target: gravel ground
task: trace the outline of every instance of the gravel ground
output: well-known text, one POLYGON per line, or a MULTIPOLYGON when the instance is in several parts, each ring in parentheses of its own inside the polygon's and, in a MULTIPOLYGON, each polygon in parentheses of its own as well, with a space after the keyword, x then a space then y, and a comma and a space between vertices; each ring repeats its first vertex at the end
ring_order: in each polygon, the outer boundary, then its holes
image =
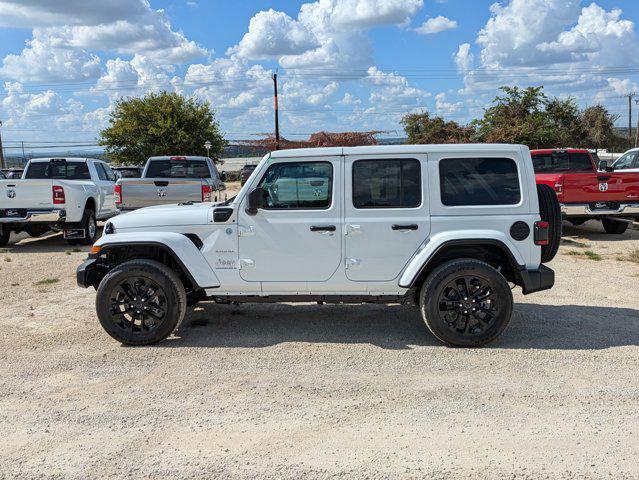
POLYGON ((639 244, 639 231, 616 237, 603 235, 597 224, 567 229, 563 247, 551 266, 558 272, 554 290, 525 297, 517 292, 515 312, 509 331, 488 348, 469 350, 441 346, 421 323, 417 310, 398 306, 262 305, 224 306, 205 303, 190 312, 181 333, 156 347, 127 348, 110 339, 100 328, 94 310, 94 291, 75 287, 74 272, 88 250, 72 251, 57 234, 38 239, 15 238, 0 255, 0 328, 0 478, 97 478, 113 477, 332 478, 639 478, 639 295, 639 264, 624 260, 639 244), (574 252, 591 251, 603 257, 598 261, 574 252))

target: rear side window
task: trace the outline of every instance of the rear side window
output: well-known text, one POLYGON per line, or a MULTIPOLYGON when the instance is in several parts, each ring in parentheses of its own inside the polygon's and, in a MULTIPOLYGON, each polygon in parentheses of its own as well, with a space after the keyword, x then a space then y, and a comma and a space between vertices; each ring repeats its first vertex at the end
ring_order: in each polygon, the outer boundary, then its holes
POLYGON ((456 158, 454 159, 442 159, 439 164, 441 196, 442 203, 447 206, 475 206, 508 205, 519 204, 521 197, 517 166, 514 160, 507 158, 456 158))
POLYGON ((358 209, 377 208, 415 208, 421 204, 421 173, 420 162, 415 159, 397 159, 379 160, 358 160, 353 163, 352 171, 353 193, 353 206, 358 209))
POLYGON ((78 180, 87 180, 91 179, 88 167, 87 162, 35 162, 30 164, 25 175, 25 179, 55 179, 78 180))
POLYGON ((639 167, 639 150, 634 152, 629 152, 624 155, 617 160, 614 164, 615 169, 622 169, 635 168, 639 167))
POLYGON ((325 209, 330 207, 332 200, 332 191, 333 171, 332 164, 328 162, 289 162, 270 165, 258 186, 266 191, 266 209, 325 209))
POLYGON ((146 177, 151 178, 212 178, 206 161, 202 160, 171 160, 167 159, 165 160, 151 160, 146 173, 146 177))
POLYGON ((534 169, 536 173, 572 172, 593 172, 593 166, 589 155, 585 153, 552 152, 544 154, 536 154, 532 156, 534 169))

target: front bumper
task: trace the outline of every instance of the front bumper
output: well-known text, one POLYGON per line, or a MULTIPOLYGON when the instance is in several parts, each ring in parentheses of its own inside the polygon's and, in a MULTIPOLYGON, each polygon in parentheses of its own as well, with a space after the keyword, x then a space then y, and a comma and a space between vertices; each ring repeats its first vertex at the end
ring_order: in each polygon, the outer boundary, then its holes
MULTIPOLYGON (((0 216, 0 223, 43 223, 48 224, 64 222, 66 218, 66 210, 27 210, 24 215, 18 216, 0 216)), ((0 211, 2 215, 6 212, 0 211)))
POLYGON ((92 258, 89 258, 82 263, 76 270, 76 280, 79 287, 86 288, 91 287, 96 285, 98 277, 97 270, 96 259, 92 258))
POLYGON ((593 208, 593 204, 561 204, 561 210, 563 217, 593 217, 616 216, 639 216, 639 203, 620 203, 617 208, 600 208, 602 209, 593 208))
POLYGON ((555 279, 555 274, 553 270, 541 264, 538 270, 531 270, 525 269, 519 271, 521 282, 522 290, 525 295, 532 293, 549 289, 553 287, 555 279))

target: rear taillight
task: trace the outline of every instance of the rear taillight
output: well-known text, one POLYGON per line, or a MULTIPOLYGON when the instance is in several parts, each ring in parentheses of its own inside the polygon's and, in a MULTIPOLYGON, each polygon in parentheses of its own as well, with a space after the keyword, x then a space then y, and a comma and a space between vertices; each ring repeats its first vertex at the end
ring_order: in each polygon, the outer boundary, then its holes
POLYGON ((534 235, 534 243, 540 246, 544 246, 549 244, 549 230, 550 224, 545 221, 539 221, 535 222, 534 235))
POLYGON ((65 196, 64 188, 62 186, 54 185, 52 187, 52 191, 53 203, 54 205, 65 204, 66 201, 65 196))
POLYGON ((122 203, 122 189, 121 185, 117 185, 116 184, 114 194, 115 192, 115 201, 116 205, 121 205, 122 203))
POLYGON ((202 185, 201 189, 202 201, 203 202, 211 202, 212 194, 212 187, 209 185, 202 185))

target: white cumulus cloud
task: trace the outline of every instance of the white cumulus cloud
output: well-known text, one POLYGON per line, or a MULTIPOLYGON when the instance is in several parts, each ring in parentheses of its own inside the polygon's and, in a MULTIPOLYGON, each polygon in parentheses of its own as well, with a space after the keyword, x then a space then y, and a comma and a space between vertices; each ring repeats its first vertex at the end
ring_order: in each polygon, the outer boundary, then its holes
POLYGON ((426 35, 439 33, 448 30, 454 29, 458 26, 457 22, 446 17, 442 16, 436 16, 438 17, 430 18, 427 20, 419 27, 414 30, 420 34, 426 35))

